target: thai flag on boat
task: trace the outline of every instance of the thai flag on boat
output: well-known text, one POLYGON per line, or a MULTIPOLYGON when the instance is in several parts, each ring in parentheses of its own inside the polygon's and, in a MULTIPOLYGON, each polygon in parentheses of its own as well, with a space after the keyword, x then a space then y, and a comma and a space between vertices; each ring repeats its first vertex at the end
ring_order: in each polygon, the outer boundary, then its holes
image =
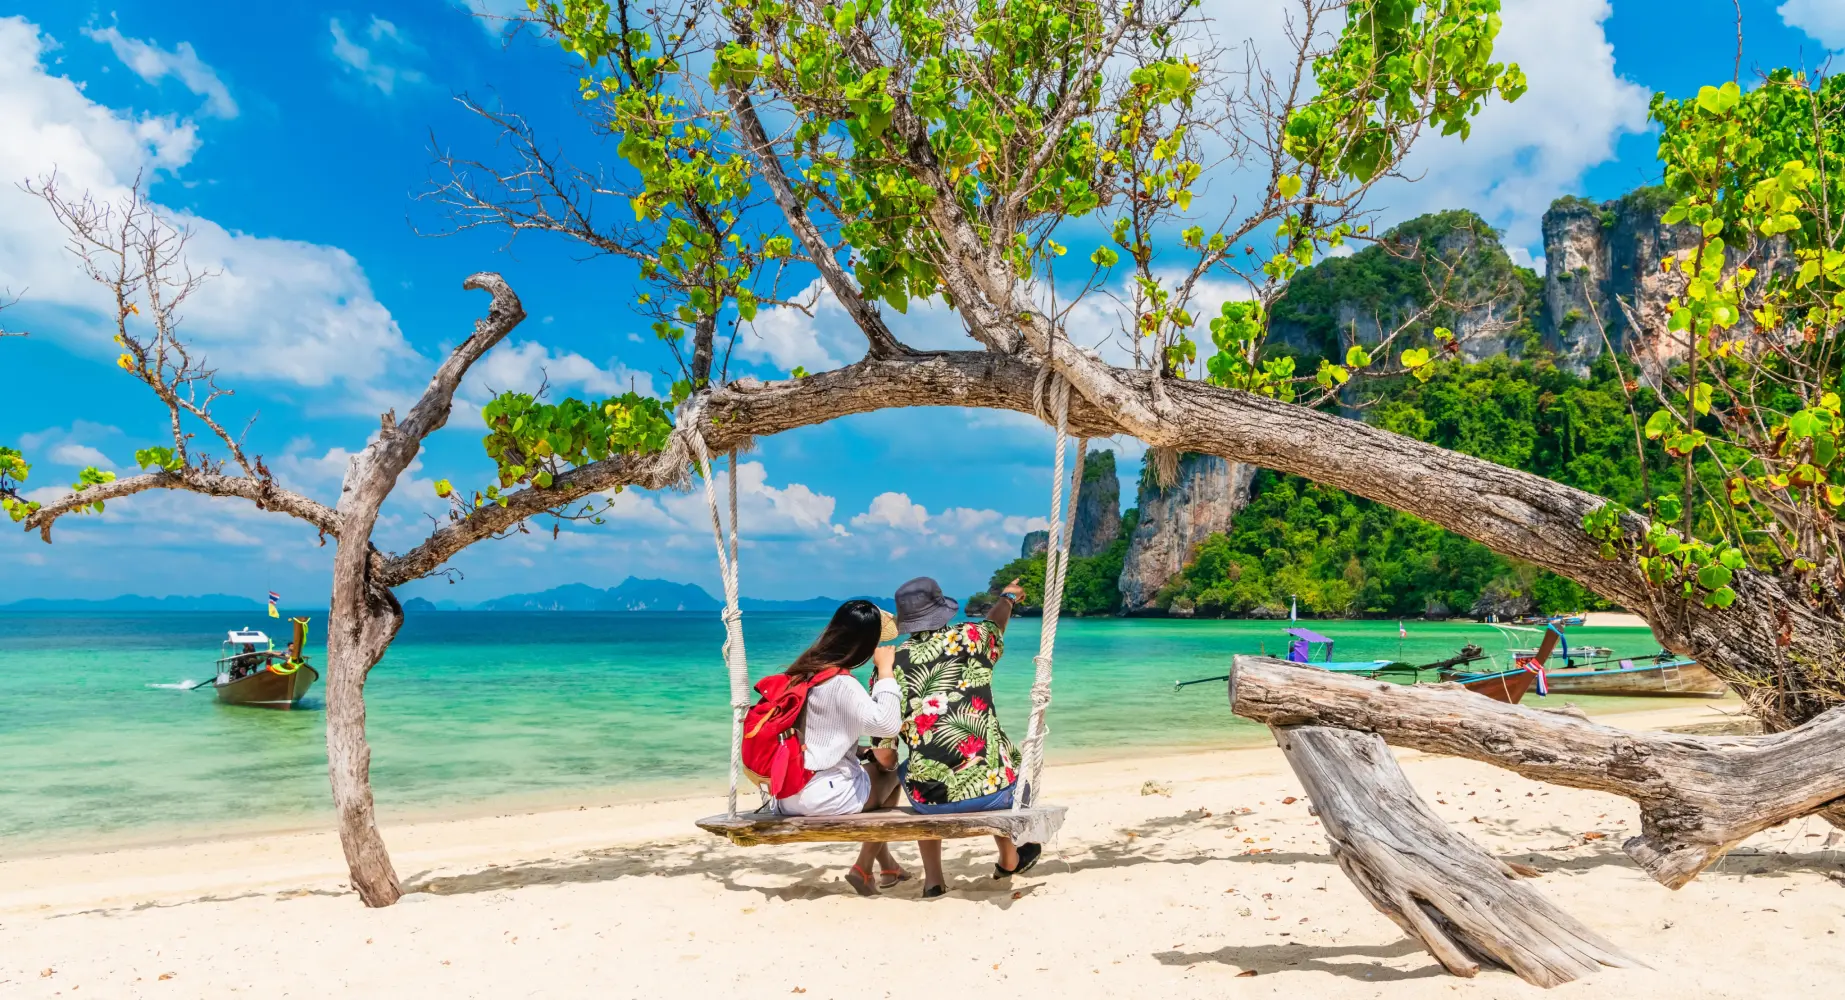
POLYGON ((1406 628, 1401 620, 1399 622, 1399 639, 1406 639, 1407 635, 1406 628))
POLYGON ((1535 659, 1522 659, 1516 662, 1524 669, 1535 674, 1535 682, 1538 696, 1548 696, 1547 674, 1544 665, 1535 659))
POLYGON ((277 607, 280 597, 278 593, 269 590, 268 595, 268 615, 273 618, 278 618, 280 617, 277 607))

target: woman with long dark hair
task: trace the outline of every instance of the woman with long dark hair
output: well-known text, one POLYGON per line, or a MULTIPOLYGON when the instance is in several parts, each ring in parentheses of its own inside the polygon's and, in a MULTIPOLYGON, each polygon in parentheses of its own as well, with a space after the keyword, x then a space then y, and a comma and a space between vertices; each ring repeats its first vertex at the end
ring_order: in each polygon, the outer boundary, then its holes
MULTIPOLYGON (((894 749, 873 750, 865 761, 858 756, 859 741, 864 737, 883 738, 897 736, 902 722, 901 696, 893 675, 894 649, 878 644, 896 635, 894 620, 867 600, 853 600, 842 604, 818 639, 787 668, 786 674, 805 679, 831 667, 844 670, 809 691, 802 720, 804 763, 813 776, 797 794, 774 800, 775 812, 785 815, 843 815, 895 806, 899 790, 894 749), (874 661, 876 677, 869 693, 850 672, 869 660, 874 661)), ((879 884, 871 879, 871 863, 879 861, 885 888, 908 877, 883 843, 864 843, 847 880, 860 895, 877 895, 879 884)))

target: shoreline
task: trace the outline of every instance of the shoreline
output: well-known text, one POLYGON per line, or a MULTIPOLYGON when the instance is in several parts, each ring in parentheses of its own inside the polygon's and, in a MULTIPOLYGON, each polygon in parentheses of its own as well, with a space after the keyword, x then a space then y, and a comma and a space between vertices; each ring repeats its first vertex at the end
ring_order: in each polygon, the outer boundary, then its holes
MULTIPOLYGON (((385 824, 384 834, 408 893, 395 906, 371 911, 354 899, 333 833, 298 833, 0 862, 0 992, 10 997, 335 996, 731 996, 743 990, 821 998, 928 997, 1020 989, 1054 995, 1418 1000, 1434 995, 1493 1000, 1555 996, 1488 967, 1473 979, 1453 978, 1371 907, 1328 855, 1324 833, 1281 753, 1272 744, 1050 766, 1046 799, 1069 807, 1066 823, 1031 874, 994 881, 992 845, 983 838, 946 845, 947 895, 923 901, 917 879, 862 900, 842 881, 851 845, 803 844, 741 849, 694 829, 694 818, 722 810, 722 793, 462 820, 385 824)), ((1638 810, 1627 799, 1532 782, 1476 762, 1398 751, 1407 775, 1436 815, 1496 856, 1537 869, 1536 891, 1651 966, 1599 972, 1567 988, 1580 1000, 1669 1000, 1825 995, 1845 973, 1845 919, 1831 877, 1845 859, 1841 835, 1811 819, 1753 836, 1683 890, 1667 890, 1639 871, 1618 847, 1638 826, 1638 810)), ((1618 714, 1607 720, 1634 727, 1700 723, 1722 713, 1708 701, 1618 714)), ((900 863, 917 868, 914 845, 895 844, 900 863)))
MULTIPOLYGON (((380 813, 380 827, 407 884, 420 870, 407 859, 445 868, 469 858, 486 859, 507 848, 586 849, 607 826, 600 818, 612 818, 624 835, 619 839, 699 839, 691 820, 721 810, 727 786, 719 780, 672 786, 654 785, 617 794, 610 792, 474 803, 443 810, 380 813)), ((64 846, 50 850, 43 844, 0 845, 0 913, 29 911, 32 891, 59 883, 66 874, 145 867, 164 872, 185 871, 223 851, 238 856, 294 856, 304 860, 272 873, 251 869, 244 876, 264 885, 273 877, 300 878, 313 871, 322 879, 343 877, 344 861, 337 842, 337 828, 329 815, 325 822, 290 824, 267 828, 214 829, 105 842, 63 841, 64 846)), ((1251 738, 1209 746, 1138 748, 1136 752, 1058 755, 1047 761, 1047 788, 1091 788, 1130 775, 1223 768, 1234 774, 1273 774, 1294 780, 1266 729, 1251 726, 1251 738), (1270 756, 1259 768, 1250 762, 1270 756)), ((1729 719, 1738 705, 1733 699, 1711 700, 1587 713, 1606 723, 1636 730, 1729 719)), ((222 871, 193 871, 214 881, 240 871, 234 864, 222 871)), ((1413 751, 1398 751, 1404 761, 1434 757, 1413 751)))
MULTIPOLYGON (((127 828, 116 832, 52 831, 36 837, 0 838, 0 865, 19 860, 189 846, 255 838, 327 834, 337 830, 329 797, 307 811, 197 827, 150 826, 127 828)), ((728 786, 725 777, 716 776, 585 787, 499 796, 445 805, 378 805, 380 827, 414 826, 547 813, 724 796, 728 786)), ((1207 742, 1140 743, 1049 751, 1046 766, 1061 767, 1188 757, 1273 745, 1267 728, 1237 718, 1227 723, 1220 737, 1207 742)), ((1557 700, 1557 705, 1574 704, 1592 717, 1633 717, 1644 720, 1656 712, 1675 713, 1677 706, 1654 707, 1654 699, 1589 699, 1557 700)), ((1741 705, 1732 697, 1696 701, 1695 706, 1733 714, 1741 705)), ((1554 707, 1533 696, 1531 707, 1554 707)))

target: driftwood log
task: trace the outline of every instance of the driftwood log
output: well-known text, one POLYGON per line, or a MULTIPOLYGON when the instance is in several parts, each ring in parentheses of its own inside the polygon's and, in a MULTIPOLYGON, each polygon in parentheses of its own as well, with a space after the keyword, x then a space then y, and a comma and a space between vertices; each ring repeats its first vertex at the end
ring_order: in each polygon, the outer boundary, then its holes
POLYGON ((1641 806, 1641 832, 1622 845, 1629 856, 1667 887, 1680 888, 1746 836, 1837 805, 1845 794, 1845 709, 1834 709, 1793 730, 1759 737, 1698 736, 1624 731, 1572 716, 1499 703, 1451 685, 1405 686, 1344 676, 1264 657, 1236 656, 1229 684, 1232 709, 1239 715, 1277 727, 1316 725, 1376 734, 1389 744, 1489 763, 1539 781, 1622 795, 1641 806))
POLYGON ((1478 973, 1481 960, 1505 967, 1537 986, 1552 987, 1592 973, 1605 966, 1627 968, 1644 966, 1561 910, 1519 878, 1520 872, 1490 855, 1435 815, 1416 793, 1384 741, 1373 734, 1316 726, 1273 727, 1273 731, 1324 825, 1334 858, 1372 904, 1423 944, 1449 972, 1468 978, 1478 973))

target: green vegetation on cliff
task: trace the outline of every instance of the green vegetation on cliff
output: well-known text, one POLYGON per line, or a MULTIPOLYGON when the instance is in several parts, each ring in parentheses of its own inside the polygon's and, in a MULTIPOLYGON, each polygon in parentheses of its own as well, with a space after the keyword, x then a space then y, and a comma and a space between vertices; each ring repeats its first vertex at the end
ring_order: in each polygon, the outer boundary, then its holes
MULTIPOLYGON (((1514 342, 1535 344, 1542 307, 1542 279, 1532 270, 1515 266, 1504 251, 1495 232, 1472 211, 1455 210, 1420 216, 1387 231, 1380 241, 1348 257, 1327 259, 1297 275, 1271 309, 1271 347, 1319 357, 1343 358, 1348 341, 1343 310, 1393 326, 1403 316, 1434 301, 1437 291, 1450 303, 1500 302, 1503 320, 1514 327, 1508 338, 1514 342)), ((1461 329, 1464 325, 1454 308, 1438 308, 1397 343, 1400 348, 1426 343, 1433 326, 1461 329)))
MULTIPOLYGON (((1118 536, 1105 550, 1089 557, 1071 557, 1062 608, 1062 613, 1081 616, 1110 615, 1120 612, 1121 598, 1118 582, 1124 563, 1129 540, 1139 521, 1139 509, 1130 508, 1123 516, 1118 536)), ((1046 555, 1041 552, 1032 556, 1015 559, 994 572, 989 583, 989 592, 970 596, 969 608, 984 607, 979 602, 988 599, 1014 578, 1018 578, 1026 592, 1021 605, 1029 610, 1042 607, 1046 555)), ((1086 464, 1085 481, 1090 479, 1086 464)))
MULTIPOLYGON (((1207 538, 1191 564, 1160 593, 1160 606, 1184 598, 1202 615, 1242 615, 1258 609, 1280 610, 1296 595, 1303 611, 1332 615, 1381 614, 1406 616, 1444 609, 1464 613, 1484 597, 1501 614, 1527 609, 1558 611, 1601 607, 1596 598, 1574 583, 1495 555, 1483 546, 1388 507, 1294 477, 1265 472, 1258 477, 1252 501, 1238 516, 1231 532, 1207 538)), ((1501 356, 1471 365, 1444 361, 1425 384, 1404 378, 1374 385, 1377 398, 1365 418, 1396 432, 1563 482, 1627 503, 1638 503, 1641 493, 1634 429, 1615 364, 1605 356, 1581 379, 1545 360, 1519 361, 1501 356)))

